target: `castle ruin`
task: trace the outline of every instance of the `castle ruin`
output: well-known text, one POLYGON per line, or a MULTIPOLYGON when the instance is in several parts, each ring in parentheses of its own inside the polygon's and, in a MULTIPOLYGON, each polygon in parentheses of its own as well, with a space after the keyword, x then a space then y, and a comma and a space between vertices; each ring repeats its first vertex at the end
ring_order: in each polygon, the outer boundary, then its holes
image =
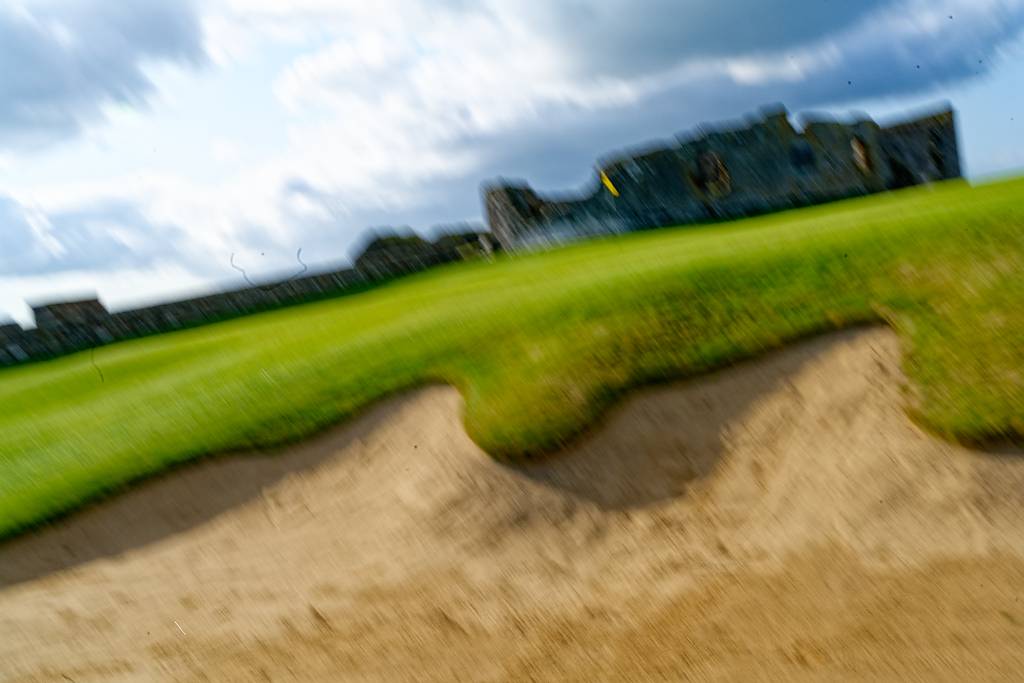
POLYGON ((784 107, 766 109, 740 127, 719 130, 703 128, 672 143, 602 162, 589 188, 580 196, 541 197, 525 183, 500 181, 484 188, 484 203, 490 230, 503 249, 510 251, 527 250, 579 239, 658 227, 731 219, 960 177, 961 173, 954 114, 951 109, 884 128, 867 117, 850 123, 806 117, 801 130, 794 128, 784 107))
POLYGON ((36 327, 27 329, 16 323, 0 323, 0 367, 53 358, 119 341, 179 330, 281 307, 359 292, 391 279, 448 263, 490 256, 490 240, 486 233, 466 230, 469 226, 448 226, 464 232, 448 232, 431 242, 410 232, 378 235, 363 246, 352 267, 239 288, 198 297, 112 313, 96 298, 41 304, 32 306, 36 327))
POLYGON ((800 132, 793 127, 784 108, 774 108, 737 129, 700 130, 673 143, 601 163, 590 189, 580 197, 542 198, 527 185, 503 183, 484 187, 484 201, 491 232, 439 230, 443 235, 432 242, 411 233, 379 235, 363 247, 352 268, 329 271, 172 302, 111 313, 96 298, 33 306, 36 327, 26 329, 15 323, 0 324, 0 367, 47 359, 122 340, 173 331, 279 307, 356 292, 396 277, 455 261, 490 256, 496 239, 501 250, 521 251, 583 238, 665 226, 729 219, 960 177, 960 163, 952 109, 884 128, 867 118, 848 124, 827 120, 806 120, 800 132))

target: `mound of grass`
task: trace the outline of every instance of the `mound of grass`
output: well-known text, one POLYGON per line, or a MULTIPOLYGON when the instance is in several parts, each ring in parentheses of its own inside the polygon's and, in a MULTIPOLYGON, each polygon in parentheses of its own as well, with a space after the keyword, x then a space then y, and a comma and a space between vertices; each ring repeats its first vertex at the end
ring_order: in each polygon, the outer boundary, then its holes
POLYGON ((1024 203, 1024 180, 974 187, 957 182, 768 216, 716 227, 661 230, 583 244, 528 257, 453 266, 411 277, 358 296, 312 304, 95 350, 94 365, 89 352, 49 362, 0 372, 0 536, 13 534, 133 480, 198 457, 236 449, 262 448, 297 439, 345 418, 384 394, 430 381, 450 382, 464 392, 468 433, 495 458, 523 459, 553 450, 582 431, 625 390, 639 384, 702 373, 810 334, 866 322, 887 321, 902 337, 914 395, 910 409, 915 418, 942 436, 968 442, 1024 439, 1024 203))

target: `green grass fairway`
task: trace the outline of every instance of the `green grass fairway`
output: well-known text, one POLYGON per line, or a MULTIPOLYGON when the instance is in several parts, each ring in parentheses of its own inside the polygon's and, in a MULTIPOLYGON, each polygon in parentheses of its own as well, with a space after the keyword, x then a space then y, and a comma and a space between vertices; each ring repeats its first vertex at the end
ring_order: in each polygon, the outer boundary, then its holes
POLYGON ((907 404, 915 419, 941 435, 966 442, 1024 440, 1024 180, 1014 180, 976 187, 953 183, 747 220, 717 227, 661 230, 598 241, 522 258, 451 266, 405 279, 366 293, 111 346, 95 351, 103 382, 87 353, 0 372, 0 537, 12 534, 139 478, 203 455, 293 441, 341 420, 385 394, 427 382, 449 382, 460 388, 467 402, 466 427, 473 438, 497 458, 518 459, 549 452, 587 427, 622 392, 635 385, 705 372, 810 334, 866 322, 886 321, 901 335, 914 391, 907 404))

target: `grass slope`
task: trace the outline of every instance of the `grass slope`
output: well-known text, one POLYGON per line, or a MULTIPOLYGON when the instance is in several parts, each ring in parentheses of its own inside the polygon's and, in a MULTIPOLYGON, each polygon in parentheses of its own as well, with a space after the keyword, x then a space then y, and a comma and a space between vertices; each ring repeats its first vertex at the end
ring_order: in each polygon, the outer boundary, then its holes
POLYGON ((344 418, 382 395, 428 381, 445 381, 460 387, 467 401, 466 426, 474 440, 498 458, 525 458, 552 450, 587 427, 620 393, 634 385, 704 372, 811 333, 872 321, 887 320, 903 338, 915 391, 910 408, 917 419, 942 435, 966 441, 1024 439, 1024 180, 972 187, 960 182, 774 215, 713 228, 664 230, 599 241, 523 258, 442 268, 354 297, 322 302, 103 348, 94 353, 104 382, 86 354, 0 372, 0 537, 14 533, 133 480, 202 455, 292 441, 344 418))

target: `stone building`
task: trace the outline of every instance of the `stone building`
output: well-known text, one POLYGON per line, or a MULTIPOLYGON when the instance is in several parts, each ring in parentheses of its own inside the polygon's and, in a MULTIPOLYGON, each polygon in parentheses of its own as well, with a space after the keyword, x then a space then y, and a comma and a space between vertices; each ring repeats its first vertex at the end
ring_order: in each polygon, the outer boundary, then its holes
POLYGON ((267 284, 213 293, 204 296, 112 313, 96 298, 32 306, 37 327, 25 330, 16 323, 0 324, 0 367, 51 358, 117 341, 193 327, 247 314, 357 291, 385 280, 445 263, 490 255, 490 243, 486 235, 467 226, 465 232, 443 235, 431 242, 411 233, 378 235, 361 250, 353 268, 324 272, 267 284))
POLYGON ((73 344, 78 342, 89 343, 94 341, 107 342, 113 340, 108 310, 95 298, 83 300, 48 304, 32 308, 37 327, 40 331, 56 337, 66 338, 73 344))
POLYGON ((355 269, 370 277, 383 280, 450 262, 488 256, 490 248, 490 241, 485 233, 470 225, 451 226, 462 231, 444 231, 435 241, 429 241, 408 229, 375 231, 371 232, 371 238, 360 250, 360 254, 355 260, 355 269))
POLYGON ((29 352, 25 347, 26 332, 16 323, 6 323, 0 326, 0 366, 13 364, 27 360, 29 356, 29 352))
POLYGON ((582 238, 658 227, 729 219, 841 199, 957 177, 961 175, 954 115, 950 109, 885 128, 866 118, 849 123, 806 116, 801 130, 794 128, 784 107, 768 108, 738 127, 718 129, 703 128, 668 143, 600 163, 592 183, 580 196, 542 197, 524 183, 502 181, 484 187, 485 208, 491 231, 503 249, 511 251, 529 249, 582 238))

